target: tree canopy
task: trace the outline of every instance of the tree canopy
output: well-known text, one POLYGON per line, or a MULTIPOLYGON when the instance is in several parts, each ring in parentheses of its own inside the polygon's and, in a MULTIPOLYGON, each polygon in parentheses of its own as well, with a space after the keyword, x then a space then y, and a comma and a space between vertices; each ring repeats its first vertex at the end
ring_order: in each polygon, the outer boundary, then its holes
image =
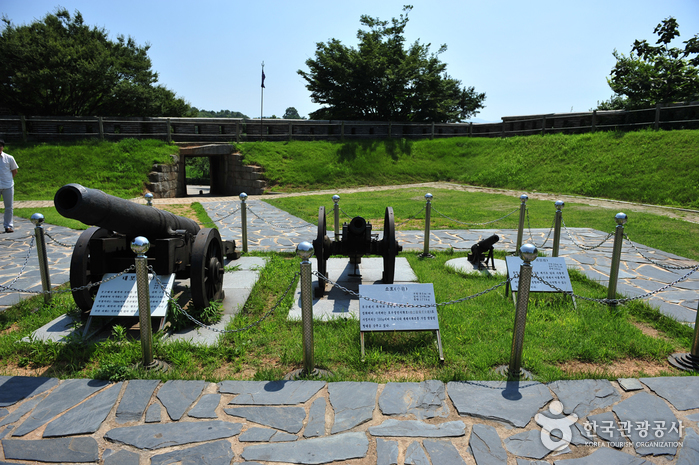
POLYGON ((670 43, 680 35, 679 26, 675 18, 669 17, 657 25, 653 32, 659 36, 654 46, 645 41, 636 40, 628 57, 614 50, 614 56, 617 61, 607 81, 615 93, 610 100, 599 105, 598 109, 621 109, 648 108, 660 104, 693 100, 699 97, 699 34, 684 42, 684 48, 670 47, 670 43))
POLYGON ((300 116, 296 108, 294 107, 288 107, 282 117, 284 119, 305 119, 300 116))
POLYGON ((66 9, 58 8, 56 12, 28 25, 14 26, 7 17, 3 17, 4 27, 0 35, 0 103, 14 114, 57 116, 101 115, 106 116, 186 116, 190 110, 190 106, 166 87, 157 84, 158 74, 151 69, 151 61, 147 54, 150 45, 138 46, 131 37, 118 36, 116 41, 110 40, 105 29, 86 26, 79 10, 72 17, 66 9))
POLYGON ((336 39, 331 39, 326 43, 317 43, 315 58, 306 61, 309 71, 298 70, 298 74, 305 79, 313 101, 324 106, 308 115, 312 119, 388 120, 423 122, 457 122, 475 115, 483 105, 485 94, 476 92, 473 87, 462 87, 461 82, 449 76, 446 71, 446 64, 440 61, 439 55, 447 49, 443 44, 436 53, 430 53, 430 44, 421 44, 418 40, 406 48, 404 34, 412 6, 405 6, 399 18, 394 18, 389 22, 362 15, 359 22, 369 30, 360 29, 357 34, 360 43, 357 48, 346 46, 336 39))

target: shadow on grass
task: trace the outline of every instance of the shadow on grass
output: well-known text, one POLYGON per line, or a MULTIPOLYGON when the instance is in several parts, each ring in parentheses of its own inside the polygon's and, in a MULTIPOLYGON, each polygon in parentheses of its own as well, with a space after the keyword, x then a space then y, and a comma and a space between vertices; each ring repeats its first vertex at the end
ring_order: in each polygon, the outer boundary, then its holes
POLYGON ((362 140, 358 141, 344 142, 338 152, 340 162, 350 162, 354 161, 359 153, 364 152, 377 152, 379 147, 383 147, 385 151, 394 161, 398 161, 400 154, 410 155, 412 150, 412 141, 404 139, 392 139, 368 140, 362 140))

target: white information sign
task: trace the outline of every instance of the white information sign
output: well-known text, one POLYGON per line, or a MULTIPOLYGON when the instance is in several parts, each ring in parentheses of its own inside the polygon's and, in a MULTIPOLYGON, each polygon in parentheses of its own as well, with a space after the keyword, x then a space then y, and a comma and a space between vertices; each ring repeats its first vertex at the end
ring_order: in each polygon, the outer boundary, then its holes
MULTIPOLYGON (((564 257, 539 257, 531 262, 534 274, 551 284, 564 291, 569 292, 573 291, 564 257)), ((518 286, 519 278, 514 278, 515 273, 519 274, 523 261, 520 257, 511 256, 507 256, 506 260, 510 282, 510 286, 513 292, 518 291, 518 286)), ((530 287, 530 292, 560 292, 532 276, 530 287)))
MULTIPOLYGON (((90 315, 95 316, 126 317, 139 315, 136 273, 126 273, 118 278, 111 280, 100 285, 90 315)), ((154 274, 148 274, 149 282, 149 294, 152 317, 165 317, 168 307, 168 299, 161 285, 153 278, 154 274)), ((159 280, 170 295, 174 284, 175 276, 174 273, 169 276, 165 275, 158 276, 159 280)), ((113 276, 117 273, 106 273, 103 279, 113 276)))
POLYGON ((363 298, 359 298, 360 314, 360 331, 404 331, 439 330, 439 324, 433 286, 431 283, 418 284, 414 283, 392 284, 359 285, 359 294, 388 303, 377 303, 363 298), (388 304, 390 303, 417 305, 428 305, 425 307, 401 307, 388 304))

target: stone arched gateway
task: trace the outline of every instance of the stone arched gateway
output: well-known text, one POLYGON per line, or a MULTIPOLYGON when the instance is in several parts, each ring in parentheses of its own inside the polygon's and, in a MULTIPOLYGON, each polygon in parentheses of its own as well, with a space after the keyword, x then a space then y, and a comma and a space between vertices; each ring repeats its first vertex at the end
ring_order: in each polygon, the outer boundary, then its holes
POLYGON ((239 195, 242 191, 250 195, 262 195, 267 184, 260 167, 242 164, 242 155, 234 153, 234 147, 229 144, 210 144, 208 145, 180 147, 176 165, 155 165, 149 176, 148 188, 156 198, 162 198, 183 197, 187 195, 185 161, 189 157, 207 157, 210 161, 210 191, 211 195, 228 196, 239 195))

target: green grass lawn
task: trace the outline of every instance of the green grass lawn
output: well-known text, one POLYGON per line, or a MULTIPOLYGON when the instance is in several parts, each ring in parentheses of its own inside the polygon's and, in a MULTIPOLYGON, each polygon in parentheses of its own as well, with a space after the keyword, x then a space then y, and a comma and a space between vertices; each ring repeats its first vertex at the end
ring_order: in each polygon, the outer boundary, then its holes
MULTIPOLYGON (((293 292, 281 299, 285 290, 296 283, 300 260, 291 254, 265 253, 269 261, 243 310, 228 328, 243 327, 257 320, 279 302, 279 306, 270 317, 248 331, 225 335, 217 346, 206 348, 181 342, 165 343, 156 334, 154 356, 169 362, 173 369, 166 374, 146 373, 131 367, 141 359, 140 343, 117 328, 111 340, 99 343, 76 341, 66 344, 31 342, 21 342, 33 329, 74 308, 70 295, 63 294, 46 306, 36 299, 24 301, 0 315, 0 374, 13 374, 19 370, 44 376, 102 378, 111 379, 154 377, 164 379, 203 379, 214 381, 225 379, 277 379, 302 365, 301 323, 286 320, 292 302, 293 292)), ((500 287, 486 295, 460 303, 438 307, 445 362, 440 364, 434 335, 430 332, 393 332, 368 334, 366 342, 366 362, 361 361, 359 339, 359 321, 340 319, 315 323, 315 365, 333 371, 333 380, 367 380, 386 381, 432 379, 450 380, 473 379, 500 379, 491 369, 509 361, 515 306, 500 287)), ((596 377, 613 379, 620 376, 614 365, 631 361, 641 365, 630 376, 678 374, 664 361, 670 353, 688 350, 693 331, 636 302, 613 312, 601 304, 579 300, 575 309, 570 300, 557 295, 535 295, 530 300, 522 364, 542 381, 596 377), (655 328, 659 337, 644 334, 643 327, 655 328), (583 368, 569 368, 572 362, 582 364, 583 368)), ((446 260, 465 255, 458 253, 438 252, 434 259, 419 259, 417 253, 403 253, 421 282, 434 283, 436 302, 444 302, 475 294, 503 282, 503 277, 471 277, 449 270, 443 265, 446 260)), ((575 294, 604 299, 606 290, 575 272, 570 272, 575 294)))

